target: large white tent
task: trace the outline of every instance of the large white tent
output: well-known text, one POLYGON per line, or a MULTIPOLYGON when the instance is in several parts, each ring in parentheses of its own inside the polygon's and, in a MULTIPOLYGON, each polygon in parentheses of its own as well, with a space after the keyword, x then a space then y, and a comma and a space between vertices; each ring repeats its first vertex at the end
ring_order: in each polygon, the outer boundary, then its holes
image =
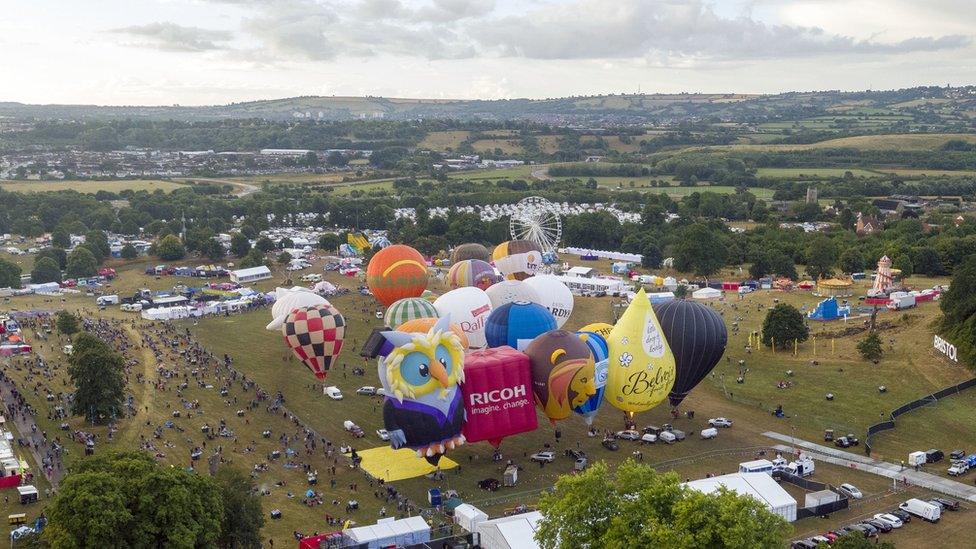
POLYGON ((534 538, 538 523, 542 517, 541 513, 535 511, 527 513, 485 521, 478 524, 476 529, 480 542, 480 546, 484 549, 538 549, 539 545, 534 538))
POLYGON ((488 515, 476 507, 470 504, 461 504, 454 509, 454 520, 460 527, 469 532, 475 532, 478 524, 488 520, 488 515))
POLYGON ((797 507, 797 501, 769 475, 765 473, 735 473, 697 480, 685 483, 685 486, 706 494, 715 493, 720 487, 724 487, 741 495, 749 495, 764 505, 773 513, 779 515, 791 522, 796 521, 797 507))
POLYGON ((370 549, 378 549, 382 547, 397 546, 409 546, 424 543, 430 541, 430 527, 422 517, 416 516, 398 520, 391 517, 379 520, 376 524, 346 529, 342 534, 356 545, 366 546, 370 549))
POLYGON ((720 290, 712 288, 702 288, 691 293, 694 299, 702 300, 717 299, 721 297, 722 293, 720 290))

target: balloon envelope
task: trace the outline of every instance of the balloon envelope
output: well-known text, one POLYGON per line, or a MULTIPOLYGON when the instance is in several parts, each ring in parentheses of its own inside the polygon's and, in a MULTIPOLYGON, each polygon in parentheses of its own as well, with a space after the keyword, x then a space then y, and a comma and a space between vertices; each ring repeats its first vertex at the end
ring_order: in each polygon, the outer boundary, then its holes
POLYGON ((529 360, 526 355, 506 346, 489 349, 473 351, 465 356, 464 376, 465 380, 461 389, 464 400, 466 415, 463 433, 467 442, 487 441, 497 448, 504 437, 537 429, 537 417, 532 394, 532 379, 529 360))
POLYGON ((370 261, 366 273, 366 280, 369 288, 378 301, 387 306, 402 298, 421 296, 428 284, 426 261, 420 252, 409 246, 397 244, 385 248, 377 252, 370 261))
POLYGON ((484 290, 500 280, 500 276, 496 274, 494 267, 484 261, 473 259, 461 261, 452 265, 448 272, 447 281, 452 288, 474 286, 484 290))
POLYGON ((538 337, 529 344, 525 351, 530 360, 532 372, 533 386, 536 401, 543 413, 553 422, 568 417, 574 408, 580 406, 596 393, 595 380, 595 369, 593 357, 588 346, 574 333, 562 330, 553 330, 538 337))
POLYGON ((301 287, 284 288, 278 287, 275 291, 275 301, 271 309, 272 322, 267 325, 266 329, 273 331, 280 329, 287 315, 294 309, 328 303, 326 299, 307 288, 301 287))
POLYGON ((507 303, 519 301, 535 303, 539 303, 541 298, 536 290, 523 281, 513 280, 502 280, 485 290, 492 304, 492 308, 497 308, 507 303))
POLYGON ((541 247, 529 240, 513 240, 497 245, 492 254, 492 260, 499 271, 511 280, 524 280, 536 274, 543 264, 541 247))
POLYGON ((344 319, 337 309, 330 304, 326 303, 313 306, 294 309, 287 316, 281 328, 286 343, 297 357, 311 370, 320 381, 324 381, 333 361, 342 349, 345 327, 344 319))
POLYGON ((491 312, 487 319, 485 331, 485 335, 488 347, 498 347, 505 346, 512 347, 518 350, 524 350, 529 343, 539 335, 557 328, 557 323, 552 314, 544 307, 538 304, 525 302, 514 302, 505 304, 491 312))
POLYGON ((536 275, 525 280, 524 283, 536 290, 540 299, 538 303, 550 311, 556 320, 557 328, 561 328, 570 317, 574 307, 574 296, 569 288, 557 278, 551 275, 536 275))
POLYGON ((614 406, 628 413, 642 412, 654 407, 667 397, 674 383, 676 364, 645 291, 641 289, 625 311, 611 332, 608 341, 610 353, 605 398, 614 406))
POLYGON ((466 287, 453 290, 437 298, 433 303, 440 317, 451 316, 451 322, 460 326, 463 332, 467 335, 470 348, 481 348, 486 346, 485 331, 486 320, 492 309, 491 302, 485 292, 475 287, 466 287))
POLYGON ((710 307, 688 300, 673 300, 653 306, 676 362, 676 378, 668 399, 672 407, 677 407, 690 391, 711 372, 724 353, 728 338, 727 329, 721 316, 710 307))
POLYGON ((607 323, 599 322, 588 324, 579 329, 580 332, 592 332, 597 334, 601 336, 605 339, 609 336, 613 328, 613 325, 607 323))
POLYGON ((453 250, 451 258, 452 263, 457 263, 466 260, 473 259, 490 262, 491 258, 491 253, 484 245, 476 243, 467 243, 458 246, 453 250))
POLYGON ((398 300, 388 307, 383 318, 389 326, 396 327, 408 321, 423 318, 438 318, 437 311, 431 302, 420 297, 413 297, 398 300))
POLYGON ((587 344, 593 356, 595 369, 594 380, 596 393, 580 405, 573 408, 573 411, 583 416, 587 424, 591 425, 596 414, 604 398, 608 369, 609 348, 605 338, 596 332, 581 331, 576 334, 587 344))
MULTIPOLYGON (((439 318, 420 318, 407 321, 395 327, 396 331, 411 333, 427 333, 438 322, 439 318)), ((468 338, 459 325, 451 322, 450 327, 451 331, 458 335, 464 348, 468 348, 468 338)))

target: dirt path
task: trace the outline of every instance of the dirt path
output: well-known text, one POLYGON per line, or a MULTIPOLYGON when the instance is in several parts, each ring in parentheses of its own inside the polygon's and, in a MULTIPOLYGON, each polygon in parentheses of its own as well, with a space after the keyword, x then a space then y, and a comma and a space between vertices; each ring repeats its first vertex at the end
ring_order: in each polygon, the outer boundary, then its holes
POLYGON ((156 359, 154 354, 148 347, 142 346, 142 338, 138 331, 132 326, 128 325, 124 328, 131 342, 139 346, 139 360, 142 367, 143 380, 141 396, 137 399, 136 408, 136 417, 141 413, 145 413, 146 409, 152 410, 155 397, 154 381, 156 376, 156 359))
POLYGON ((237 196, 246 196, 254 193, 260 190, 258 186, 243 182, 225 179, 205 178, 176 178, 175 181, 193 181, 213 183, 230 185, 234 186, 237 190, 234 194, 237 196))

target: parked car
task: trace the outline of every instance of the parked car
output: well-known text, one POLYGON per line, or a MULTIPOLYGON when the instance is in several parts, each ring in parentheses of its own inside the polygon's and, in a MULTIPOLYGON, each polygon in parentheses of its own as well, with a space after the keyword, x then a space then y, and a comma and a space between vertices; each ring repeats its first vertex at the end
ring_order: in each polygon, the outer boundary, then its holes
POLYGON ((674 435, 676 441, 681 441, 685 440, 686 436, 686 434, 683 430, 673 429, 669 431, 674 435))
POLYGON ((658 437, 654 434, 650 433, 642 434, 640 441, 643 444, 652 444, 656 442, 658 437))
POLYGON ((551 463, 555 461, 555 456, 554 452, 548 451, 544 451, 535 453, 530 456, 530 460, 534 462, 543 463, 551 463))
POLYGON ((676 437, 674 433, 670 431, 662 431, 658 436, 658 440, 663 442, 669 444, 676 442, 676 437))
POLYGON ((822 536, 828 540, 827 543, 831 543, 831 544, 839 537, 838 534, 832 531, 828 531, 823 533, 822 536))
POLYGON ((389 441, 389 434, 387 430, 385 429, 377 429, 376 433, 382 441, 389 441))
POLYGON ((926 452, 926 463, 936 463, 944 459, 944 455, 942 451, 937 449, 931 449, 926 452))
POLYGON ((903 521, 896 516, 890 513, 879 513, 874 515, 874 519, 878 521, 886 523, 893 528, 899 528, 903 526, 903 521))
POLYGON ((949 455, 950 459, 954 460, 958 460, 964 457, 966 454, 965 450, 959 449, 957 449, 952 451, 949 455))
POLYGON ((842 436, 834 440, 835 445, 842 448, 848 448, 857 444, 846 436, 842 436))
POLYGON ((954 460, 946 472, 951 476, 958 476, 964 474, 969 471, 969 465, 967 461, 961 460, 954 460))
POLYGON ((842 483, 838 488, 842 493, 847 495, 853 499, 861 499, 863 496, 862 492, 857 488, 851 484, 847 483, 842 483))
POLYGON ((377 394, 377 390, 376 387, 370 386, 363 386, 356 390, 357 395, 373 396, 377 394))
POLYGON ((662 428, 654 425, 648 425, 643 429, 643 433, 648 434, 659 435, 663 430, 662 428))
POLYGON ((619 450, 619 443, 615 440, 611 438, 605 438, 601 443, 603 447, 611 451, 615 451, 619 450))
POLYGON ((901 520, 903 524, 907 524, 911 522, 912 518, 911 514, 899 508, 897 508, 892 510, 887 513, 893 515, 901 520))
POLYGON ((346 420, 343 424, 345 430, 357 438, 361 438, 365 436, 364 431, 356 424, 350 420, 346 420))
POLYGON ((501 484, 497 479, 491 478, 487 478, 489 479, 484 479, 478 482, 478 485, 480 489, 488 491, 496 491, 500 488, 501 484))
POLYGON ((804 539, 792 542, 791 549, 816 549, 818 544, 811 539, 804 539))
POLYGON ((828 544, 833 543, 831 539, 825 535, 817 535, 810 538, 810 540, 819 545, 822 544, 828 544))
POLYGON ((718 431, 716 427, 707 428, 702 430, 700 435, 702 439, 712 439, 717 437, 718 431))
POLYGON ((887 533, 891 531, 893 527, 889 524, 885 522, 877 520, 872 518, 864 521, 866 524, 870 525, 880 532, 883 533, 887 533))
POLYGON ((566 457, 569 457, 575 460, 581 459, 586 457, 586 453, 580 450, 570 448, 566 449, 564 453, 566 457))
POLYGON ((708 419, 708 424, 713 427, 728 428, 732 426, 733 422, 727 418, 721 417, 716 418, 708 419))
POLYGON ((615 433, 615 438, 634 441, 641 439, 641 433, 635 430, 623 430, 615 433))
POLYGON ((341 391, 338 387, 334 386, 328 386, 323 390, 326 395, 330 398, 334 400, 343 400, 343 395, 341 391))
POLYGON ((865 522, 861 522, 852 526, 855 528, 860 529, 865 532, 865 537, 876 537, 879 533, 878 529, 871 525, 865 522))
POLYGON ((929 501, 931 501, 940 503, 944 509, 951 511, 959 511, 959 502, 957 501, 941 497, 936 497, 929 501))

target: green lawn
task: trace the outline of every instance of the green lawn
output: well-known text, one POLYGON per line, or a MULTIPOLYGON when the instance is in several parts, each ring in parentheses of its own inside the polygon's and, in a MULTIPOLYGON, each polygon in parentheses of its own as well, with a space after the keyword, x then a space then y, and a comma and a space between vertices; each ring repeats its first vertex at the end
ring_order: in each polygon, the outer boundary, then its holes
POLYGON ((144 191, 153 192, 157 190, 168 192, 185 187, 185 185, 167 180, 123 180, 101 181, 79 180, 65 180, 63 181, 0 181, 0 187, 8 191, 25 193, 72 190, 84 193, 93 194, 101 190, 117 193, 124 190, 144 191))
POLYGON ((843 177, 847 172, 851 172, 855 177, 869 177, 882 175, 877 171, 857 168, 759 168, 757 171, 757 177, 763 177, 789 179, 795 178, 808 179, 817 179, 824 178, 843 177))

